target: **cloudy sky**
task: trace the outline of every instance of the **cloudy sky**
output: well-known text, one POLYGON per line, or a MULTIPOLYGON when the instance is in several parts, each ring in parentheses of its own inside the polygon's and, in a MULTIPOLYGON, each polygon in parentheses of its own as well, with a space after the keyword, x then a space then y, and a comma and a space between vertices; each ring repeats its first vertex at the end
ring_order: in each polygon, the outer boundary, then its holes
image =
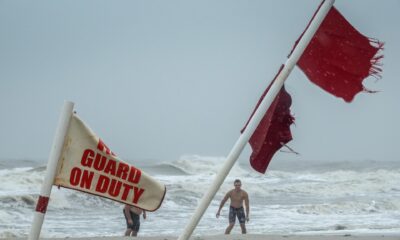
MULTIPOLYGON (((46 160, 50 150, 58 119, 64 100, 73 101, 79 115, 119 156, 129 161, 148 159, 166 161, 178 159, 183 155, 226 156, 233 146, 260 96, 286 58, 295 41, 304 29, 320 2, 307 0, 241 1, 237 0, 175 1, 38 1, 0 0, 0 104, 2 112, 0 123, 0 159, 23 159, 46 160)), ((400 4, 398 0, 373 1, 369 0, 337 0, 335 6, 363 34, 385 42, 382 79, 369 78, 364 82, 367 88, 380 91, 375 94, 360 93, 350 105, 324 92, 309 82, 299 69, 295 68, 285 84, 293 99, 292 111, 297 121, 292 127, 294 140, 288 144, 301 155, 278 153, 273 160, 286 159, 297 161, 317 161, 398 160, 400 104, 400 33, 398 29, 400 4)), ((248 145, 239 159, 247 159, 250 151, 248 145)))

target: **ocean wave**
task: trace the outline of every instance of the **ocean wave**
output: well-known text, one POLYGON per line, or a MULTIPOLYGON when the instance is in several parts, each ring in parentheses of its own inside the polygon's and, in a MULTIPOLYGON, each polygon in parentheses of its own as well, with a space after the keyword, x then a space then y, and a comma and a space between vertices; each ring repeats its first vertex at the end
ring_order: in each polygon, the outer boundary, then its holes
POLYGON ((46 168, 46 166, 36 166, 38 167, 33 167, 33 168, 28 171, 30 172, 45 172, 46 168))
MULTIPOLYGON (((208 156, 190 155, 181 156, 180 159, 172 162, 169 164, 175 167, 188 174, 193 175, 203 174, 208 175, 214 175, 219 172, 219 171, 225 162, 225 157, 212 157, 208 156)), ((231 170, 230 174, 238 176, 246 176, 250 173, 238 164, 235 164, 231 170)))
POLYGON ((14 193, 27 192, 29 193, 38 192, 43 181, 44 175, 44 171, 31 171, 35 168, 29 167, 22 168, 4 169, 0 170, 0 183, 1 181, 0 190, 0 196, 2 196, 14 193))
POLYGON ((397 168, 393 170, 375 170, 367 172, 345 171, 340 170, 336 171, 320 173, 302 173, 275 171, 268 172, 264 179, 260 179, 266 184, 259 186, 257 180, 253 182, 254 178, 249 178, 251 191, 260 193, 262 195, 267 195, 283 193, 290 194, 294 194, 306 196, 321 196, 333 198, 352 196, 362 196, 366 194, 393 194, 398 188, 398 182, 400 178, 400 172, 397 168))
POLYGON ((11 229, 9 230, 1 230, 0 233, 0 238, 8 239, 13 238, 21 237, 26 236, 26 233, 25 235, 21 229, 19 232, 14 231, 16 230, 15 229, 11 229))
POLYGON ((315 204, 303 205, 298 207, 297 212, 301 214, 310 215, 344 215, 342 214, 351 215, 355 215, 373 213, 380 213, 389 211, 393 212, 400 211, 400 205, 398 200, 375 201, 366 202, 358 200, 354 201, 347 199, 340 202, 329 203, 315 204))
MULTIPOLYGON (((353 196, 389 195, 400 196, 400 189, 398 185, 400 174, 400 169, 386 170, 380 169, 360 172, 340 170, 328 172, 296 172, 276 171, 272 170, 263 175, 247 170, 240 165, 236 164, 223 183, 218 194, 222 194, 233 188, 233 181, 237 178, 242 179, 243 188, 253 196, 260 199, 266 196, 277 199, 284 196, 288 199, 310 199, 314 196, 322 196, 319 198, 333 198, 338 199, 353 196)), ((207 190, 212 183, 224 160, 223 158, 215 157, 185 156, 177 161, 150 166, 153 170, 155 177, 167 186, 167 195, 175 199, 192 195, 200 198, 207 190)), ((30 197, 38 194, 45 174, 44 167, 4 169, 0 170, 0 196, 14 198, 18 201, 24 202, 23 196, 30 197)), ((57 201, 77 201, 83 205, 95 201, 90 197, 80 197, 84 193, 63 189, 65 196, 55 189, 57 201)), ((60 204, 61 207, 68 207, 67 204, 60 204)))
POLYGON ((20 159, 0 159, 0 169, 8 169, 26 167, 35 167, 39 165, 43 165, 43 161, 42 160, 38 160, 20 159))
POLYGON ((4 206, 11 207, 28 207, 33 206, 36 202, 35 196, 31 195, 16 195, 12 196, 0 196, 0 202, 4 208, 4 206))
POLYGON ((174 163, 164 162, 166 163, 157 164, 153 166, 147 167, 145 169, 149 174, 162 175, 171 175, 176 176, 183 175, 187 175, 191 174, 185 171, 185 170, 178 166, 173 164, 174 163))
MULTIPOLYGON (((250 195, 251 217, 249 231, 256 233, 272 233, 276 232, 295 233, 309 232, 316 233, 344 231, 376 231, 398 228, 398 216, 400 216, 400 169, 395 167, 383 169, 379 168, 361 169, 334 169, 319 171, 268 170, 266 174, 260 174, 246 167, 246 165, 235 164, 213 199, 209 208, 204 215, 205 221, 200 222, 198 232, 205 233, 211 229, 221 233, 226 226, 226 221, 215 222, 215 213, 224 194, 233 188, 233 181, 237 178, 242 179, 242 187, 250 195), (210 222, 216 223, 210 227, 210 222)), ((176 234, 177 225, 187 220, 193 212, 199 201, 208 190, 225 161, 225 157, 208 157, 193 155, 182 157, 175 161, 144 166, 144 170, 166 185, 167 193, 160 209, 149 215, 141 230, 142 235, 152 236, 153 232, 152 226, 157 225, 159 232, 176 234)), ((53 187, 51 194, 46 220, 48 228, 43 228, 44 236, 50 237, 59 236, 81 236, 98 235, 100 230, 96 227, 107 225, 102 231, 111 232, 118 228, 116 235, 124 231, 124 220, 121 212, 122 204, 113 201, 70 189, 53 187), (70 229, 76 230, 73 234, 70 229)), ((29 228, 45 172, 45 166, 25 167, 0 169, 0 237, 25 237, 29 228)), ((220 218, 227 217, 227 203, 220 218)))

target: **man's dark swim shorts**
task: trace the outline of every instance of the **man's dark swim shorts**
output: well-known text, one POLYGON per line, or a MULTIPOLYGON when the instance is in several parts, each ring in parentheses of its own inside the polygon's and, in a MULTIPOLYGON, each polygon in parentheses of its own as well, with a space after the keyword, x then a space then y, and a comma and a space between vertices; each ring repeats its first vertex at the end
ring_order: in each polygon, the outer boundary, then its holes
POLYGON ((245 215, 243 206, 238 208, 233 208, 235 207, 230 206, 229 215, 229 223, 235 223, 236 217, 236 215, 238 219, 241 224, 245 223, 245 215))
POLYGON ((140 227, 140 215, 138 215, 135 213, 131 211, 129 211, 130 215, 131 216, 126 216, 124 209, 123 211, 124 215, 126 220, 127 228, 129 228, 136 232, 138 232, 140 227), (132 220, 133 224, 130 225, 128 222, 128 217, 130 217, 132 220))

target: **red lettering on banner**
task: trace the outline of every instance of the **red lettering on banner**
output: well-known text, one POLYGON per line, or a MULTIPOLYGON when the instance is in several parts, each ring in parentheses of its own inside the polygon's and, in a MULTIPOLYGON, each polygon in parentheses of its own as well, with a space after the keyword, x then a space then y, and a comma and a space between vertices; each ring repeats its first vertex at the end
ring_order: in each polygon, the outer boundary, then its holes
POLYGON ((106 193, 109 185, 110 180, 107 176, 101 175, 100 175, 97 183, 96 190, 97 192, 102 193, 106 193))
POLYGON ((105 152, 110 155, 111 154, 112 156, 116 156, 105 144, 100 138, 97 146, 97 149, 103 152, 105 152))
POLYGON ((131 165, 129 175, 127 180, 132 183, 137 184, 139 182, 141 175, 141 171, 138 169, 132 166, 131 165))
POLYGON ((73 186, 81 185, 79 186, 82 188, 90 189, 94 174, 94 173, 87 170, 83 170, 83 173, 82 170, 80 168, 76 167, 75 167, 71 170, 70 177, 70 184, 73 186))
MULTIPOLYGON (((85 167, 92 168, 107 175, 100 175, 96 185, 95 191, 102 193, 108 193, 112 196, 119 196, 121 191, 121 187, 124 186, 122 196, 125 201, 133 187, 127 187, 122 181, 123 180, 127 181, 133 184, 139 184, 141 177, 141 170, 138 169, 123 162, 120 162, 111 158, 109 159, 104 155, 91 149, 85 149, 82 155, 81 165, 85 167), (111 180, 110 176, 114 176, 122 180, 111 180)), ((80 185, 81 188, 90 189, 95 173, 88 170, 82 170, 76 167, 71 170, 70 181, 71 185, 76 186, 80 185)), ((139 194, 138 199, 142 193, 137 191, 136 195, 139 194)))
POLYGON ((122 184, 122 182, 115 179, 112 179, 111 182, 108 192, 111 196, 115 197, 119 196, 122 184))
POLYGON ((125 180, 127 178, 129 169, 129 165, 122 162, 120 162, 118 166, 118 167, 117 171, 116 176, 125 180))
POLYGON ((114 197, 120 196, 119 195, 119 194, 121 191, 122 182, 114 179, 111 180, 110 188, 108 190, 108 194, 109 194, 114 197))
POLYGON ((124 183, 123 184, 124 190, 122 195, 121 198, 122 200, 126 201, 127 198, 129 193, 133 188, 134 187, 128 184, 124 183))
POLYGON ((109 159, 107 164, 104 170, 104 173, 113 175, 114 177, 116 174, 116 161, 112 159, 109 159))
POLYGON ((75 167, 71 170, 70 177, 70 184, 74 186, 77 186, 79 183, 81 178, 82 170, 79 168, 75 167))
POLYGON ((143 193, 144 191, 145 190, 140 188, 134 187, 133 192, 134 190, 133 200, 132 202, 136 204, 143 193))
POLYGON ((126 202, 131 193, 132 198, 130 201, 136 205, 143 194, 145 190, 145 189, 140 188, 124 183, 123 182, 116 179, 111 179, 108 177, 104 175, 100 175, 97 183, 95 191, 99 193, 105 194, 106 197, 107 195, 112 198, 119 199, 126 202))
POLYGON ((93 162, 93 158, 95 155, 94 151, 90 149, 86 149, 83 154, 82 156, 81 163, 82 166, 91 167, 93 162))
POLYGON ((97 153, 95 159, 94 164, 93 166, 95 170, 102 171, 104 168, 107 161, 107 158, 106 157, 101 155, 102 154, 97 153))
POLYGON ((81 188, 85 188, 90 190, 94 174, 93 172, 90 172, 86 170, 84 170, 80 181, 80 186, 81 188))

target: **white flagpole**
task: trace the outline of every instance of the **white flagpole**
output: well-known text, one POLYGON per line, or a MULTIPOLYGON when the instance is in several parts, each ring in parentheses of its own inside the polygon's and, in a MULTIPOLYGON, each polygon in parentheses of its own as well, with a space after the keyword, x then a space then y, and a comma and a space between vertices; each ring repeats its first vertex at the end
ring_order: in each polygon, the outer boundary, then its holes
POLYGON ((41 192, 37 204, 35 213, 30 232, 28 239, 31 240, 38 240, 46 211, 50 195, 56 172, 57 165, 63 149, 65 137, 67 133, 74 105, 74 103, 72 102, 65 101, 63 107, 59 120, 52 146, 49 157, 47 165, 45 178, 43 183, 41 187, 41 192))
POLYGON ((287 78, 301 56, 306 48, 325 17, 333 5, 334 0, 325 0, 312 22, 310 24, 291 55, 287 60, 282 70, 279 74, 254 114, 244 131, 240 136, 228 156, 223 166, 215 178, 213 183, 201 200, 195 212, 189 222, 186 226, 183 233, 179 236, 178 240, 188 240, 192 234, 194 230, 216 193, 220 187, 244 148, 270 106, 282 87, 284 82, 287 78))

